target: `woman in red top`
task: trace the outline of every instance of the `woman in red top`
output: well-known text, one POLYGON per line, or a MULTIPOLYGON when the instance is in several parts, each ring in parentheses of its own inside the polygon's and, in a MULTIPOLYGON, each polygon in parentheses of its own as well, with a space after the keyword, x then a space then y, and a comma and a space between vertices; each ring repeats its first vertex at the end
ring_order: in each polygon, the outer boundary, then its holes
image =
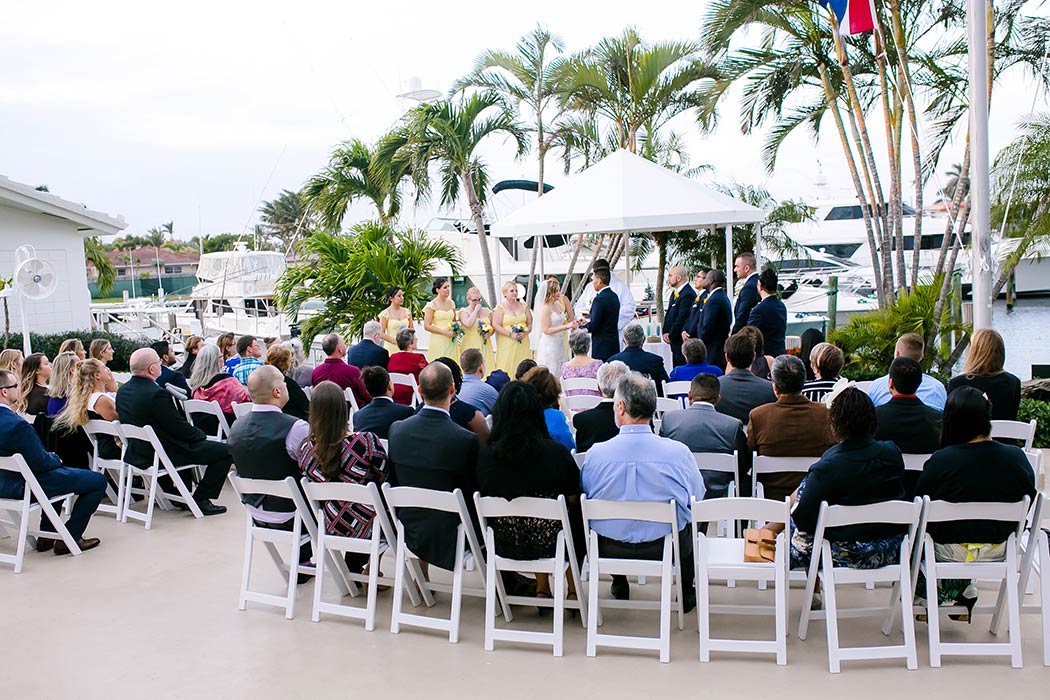
MULTIPOLYGON (((418 383, 419 375, 423 368, 427 366, 428 362, 425 356, 416 351, 416 342, 415 331, 410 328, 403 328, 396 335, 397 344, 400 351, 390 355, 387 368, 389 373, 400 373, 413 375, 418 383)), ((396 403, 404 405, 412 405, 412 391, 410 387, 400 384, 395 384, 393 399, 396 403)))

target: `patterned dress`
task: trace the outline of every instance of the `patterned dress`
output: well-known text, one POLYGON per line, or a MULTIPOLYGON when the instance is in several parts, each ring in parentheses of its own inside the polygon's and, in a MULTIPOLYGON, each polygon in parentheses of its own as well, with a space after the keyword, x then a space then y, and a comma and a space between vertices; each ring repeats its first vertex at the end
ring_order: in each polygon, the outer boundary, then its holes
MULTIPOLYGON (((601 360, 594 360, 591 364, 580 367, 574 366, 568 363, 563 364, 561 370, 561 380, 573 378, 589 378, 596 379, 598 370, 603 364, 601 360)), ((585 395, 601 396, 601 392, 596 390, 585 389, 565 390, 566 396, 585 395)))
MULTIPOLYGON (((381 484, 388 479, 388 461, 386 453, 378 437, 370 432, 351 433, 343 439, 341 453, 341 465, 339 473, 333 481, 346 483, 363 484, 372 483, 381 484)), ((372 523, 376 512, 370 507, 355 503, 328 501, 324 505, 326 534, 343 537, 366 538, 371 536, 372 523)), ((298 461, 300 468, 308 479, 315 482, 328 482, 317 461, 315 444, 309 438, 300 446, 298 461)))

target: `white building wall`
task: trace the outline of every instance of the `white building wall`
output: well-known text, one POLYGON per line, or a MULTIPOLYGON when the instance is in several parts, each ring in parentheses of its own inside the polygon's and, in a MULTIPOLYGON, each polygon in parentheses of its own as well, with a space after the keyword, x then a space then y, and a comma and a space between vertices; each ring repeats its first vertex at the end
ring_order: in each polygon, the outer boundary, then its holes
MULTIPOLYGON (((26 319, 33 333, 51 333, 90 328, 89 295, 83 246, 84 237, 73 223, 51 216, 0 205, 0 277, 10 278, 14 275, 15 251, 20 245, 31 244, 36 248, 37 256, 50 262, 54 266, 57 278, 56 290, 49 298, 38 301, 26 301, 26 319)), ((16 305, 12 298, 10 306, 12 331, 22 332, 16 305)))

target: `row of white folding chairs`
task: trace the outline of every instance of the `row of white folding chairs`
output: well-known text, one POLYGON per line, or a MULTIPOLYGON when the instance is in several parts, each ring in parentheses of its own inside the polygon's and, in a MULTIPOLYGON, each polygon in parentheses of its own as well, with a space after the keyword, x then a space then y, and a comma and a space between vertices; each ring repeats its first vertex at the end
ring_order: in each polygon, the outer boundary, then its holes
POLYGON ((0 517, 0 534, 9 535, 14 538, 15 550, 14 554, 0 553, 0 563, 12 564, 15 574, 21 573, 26 549, 35 546, 37 538, 61 539, 73 555, 79 555, 81 551, 61 520, 54 506, 68 503, 74 496, 70 493, 48 497, 21 454, 0 457, 0 472, 9 472, 21 477, 25 483, 22 496, 18 498, 0 498, 0 513, 8 517, 0 517), (54 524, 54 532, 30 527, 30 520, 37 512, 54 524))

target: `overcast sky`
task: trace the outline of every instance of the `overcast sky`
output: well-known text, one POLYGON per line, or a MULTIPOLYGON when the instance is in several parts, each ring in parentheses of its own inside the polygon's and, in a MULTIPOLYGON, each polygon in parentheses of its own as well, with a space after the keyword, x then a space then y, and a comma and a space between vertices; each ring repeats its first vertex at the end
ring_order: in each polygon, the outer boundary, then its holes
MULTIPOLYGON (((477 54, 488 48, 509 48, 538 21, 563 37, 570 52, 580 50, 633 24, 647 41, 696 38, 706 2, 604 2, 599 5, 558 1, 458 4, 406 0, 396 3, 189 0, 167 5, 119 0, 91 3, 62 1, 6 3, 0 32, 0 174, 31 185, 46 184, 54 194, 127 219, 132 234, 173 219, 179 239, 200 233, 241 232, 257 221, 257 205, 286 189, 296 189, 325 163, 332 146, 351 136, 374 142, 411 103, 398 98, 410 77, 419 76, 424 86, 446 91, 453 80, 469 71, 477 54)), ((689 141, 693 162, 713 164, 718 179, 766 186, 778 197, 813 197, 817 158, 831 183, 849 184, 837 138, 831 130, 818 146, 801 131, 786 143, 774 176, 767 175, 760 162, 761 135, 745 137, 738 132, 737 103, 725 103, 721 128, 703 137, 689 117, 673 124, 689 141)), ((1016 76, 997 87, 991 124, 992 153, 1011 139, 1015 123, 1032 108, 1032 83, 1016 76)), ((485 149, 493 180, 536 176, 533 159, 515 162, 498 142, 485 149)), ((493 215, 507 214, 517 202, 508 197, 493 203, 493 215)), ((554 158, 548 163, 549 181, 556 185, 563 177, 554 158)), ((431 210, 406 214, 406 223, 425 224, 431 210)), ((353 213, 366 218, 370 210, 362 205, 353 213)), ((1046 108, 1042 95, 1036 109, 1046 108)))

